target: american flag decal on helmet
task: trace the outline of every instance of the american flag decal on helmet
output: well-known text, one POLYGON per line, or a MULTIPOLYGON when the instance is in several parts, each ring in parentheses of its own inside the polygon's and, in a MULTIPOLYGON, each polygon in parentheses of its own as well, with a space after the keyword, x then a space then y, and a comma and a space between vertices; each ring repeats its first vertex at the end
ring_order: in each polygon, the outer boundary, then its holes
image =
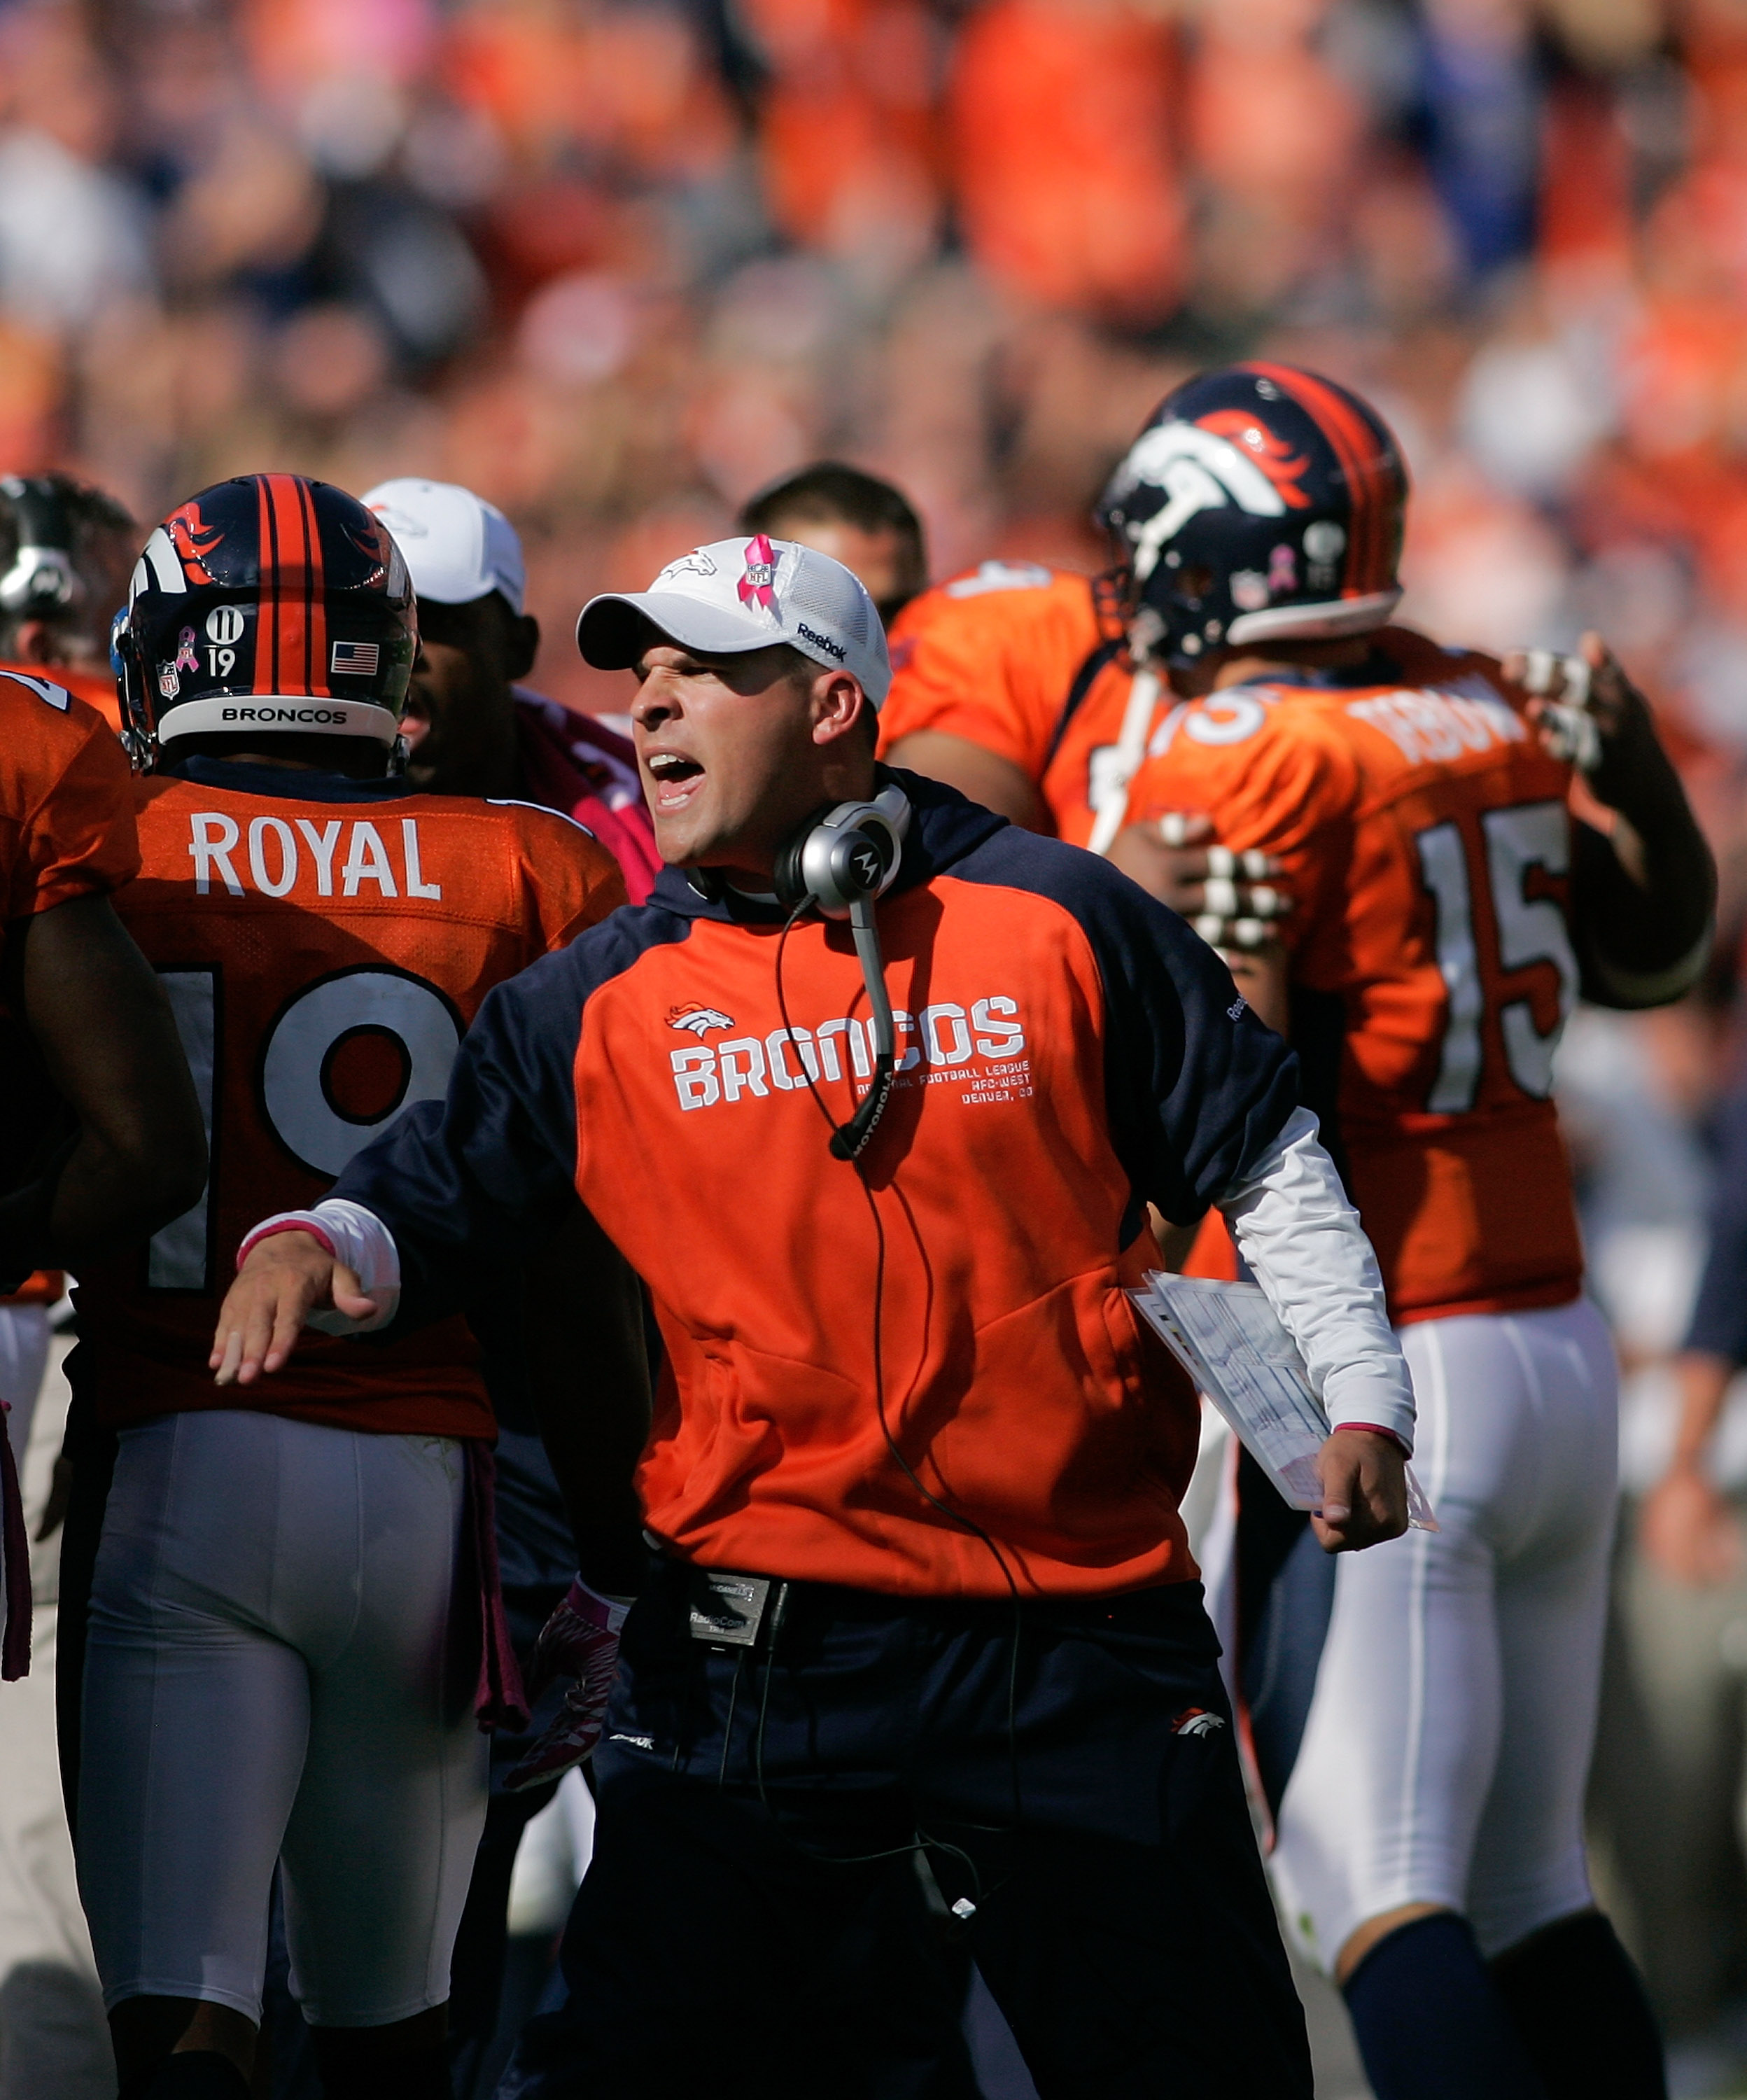
POLYGON ((329 673, 372 677, 377 673, 380 651, 379 645, 374 642, 360 642, 337 640, 332 643, 329 673))

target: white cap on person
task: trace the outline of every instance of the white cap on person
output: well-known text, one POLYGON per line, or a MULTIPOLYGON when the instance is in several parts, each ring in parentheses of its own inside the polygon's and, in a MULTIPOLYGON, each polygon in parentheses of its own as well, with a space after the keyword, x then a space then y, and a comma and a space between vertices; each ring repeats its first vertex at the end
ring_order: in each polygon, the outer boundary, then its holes
POLYGON ((406 562, 417 598, 443 604, 468 604, 496 590, 518 615, 524 611, 526 572, 521 544, 514 529, 499 510, 462 486, 416 478, 400 478, 383 482, 365 493, 360 501, 387 526, 406 562))
POLYGON ((892 673, 884 629, 868 591, 846 566, 811 548, 761 535, 718 541, 698 548, 663 568, 646 592, 602 594, 590 600, 579 616, 576 641, 585 661, 600 669, 629 668, 645 646, 645 621, 683 647, 712 655, 739 654, 784 642, 823 666, 849 671, 876 709, 884 704, 892 673))

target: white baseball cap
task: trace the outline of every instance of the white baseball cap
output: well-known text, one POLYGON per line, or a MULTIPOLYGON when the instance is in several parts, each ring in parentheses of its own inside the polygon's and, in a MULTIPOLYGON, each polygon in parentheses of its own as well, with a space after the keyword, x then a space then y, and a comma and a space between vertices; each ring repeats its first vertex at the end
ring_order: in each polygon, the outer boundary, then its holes
POLYGON ((526 571, 519 537, 501 511, 462 486, 414 478, 400 478, 383 482, 365 493, 361 501, 388 527, 406 562, 417 598, 446 604, 466 604, 496 590, 518 615, 524 609, 526 571))
POLYGON ((646 593, 597 595, 584 608, 578 620, 577 645, 586 662, 603 670, 630 668, 643 648, 645 620, 682 646, 710 654, 738 654, 783 642, 827 668, 844 669, 856 678, 876 710, 882 705, 892 678, 885 637, 879 615, 866 589, 846 566, 813 549, 760 535, 715 542, 695 549, 663 568, 646 593))

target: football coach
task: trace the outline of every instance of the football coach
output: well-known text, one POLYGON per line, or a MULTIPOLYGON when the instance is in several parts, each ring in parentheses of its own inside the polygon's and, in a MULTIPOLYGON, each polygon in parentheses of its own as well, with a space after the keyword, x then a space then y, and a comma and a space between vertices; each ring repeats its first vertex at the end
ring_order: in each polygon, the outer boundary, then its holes
POLYGON ((1198 1448, 1198 1403, 1124 1295, 1156 1257, 1145 1206, 1185 1224, 1215 1203, 1305 1359, 1335 1427, 1321 1454, 1323 1544, 1361 1548, 1402 1532, 1413 1402, 1371 1252, 1297 1092, 1294 1058, 1246 1008, 1212 950, 1101 859, 1015 827, 945 787, 875 765, 875 717, 890 676, 879 618, 857 580, 828 556, 763 536, 696 549, 638 593, 593 599, 578 627, 590 664, 635 671, 634 737, 665 869, 648 904, 624 909, 491 995, 461 1050, 446 1102, 417 1105, 348 1167, 327 1203, 251 1240, 215 1337, 214 1367, 246 1383, 284 1363, 306 1318, 406 1329, 488 1286, 578 1194, 651 1292, 667 1359, 639 1484, 655 1572, 629 1616, 598 1773, 598 1845, 566 1941, 574 2072, 536 2087, 615 2099, 894 2091, 908 2013, 873 1949, 914 1899, 919 1846, 1048 2100, 1217 2092, 1227 2100, 1310 2100, 1308 2045, 1251 1829, 1213 1634, 1177 1507, 1198 1448))

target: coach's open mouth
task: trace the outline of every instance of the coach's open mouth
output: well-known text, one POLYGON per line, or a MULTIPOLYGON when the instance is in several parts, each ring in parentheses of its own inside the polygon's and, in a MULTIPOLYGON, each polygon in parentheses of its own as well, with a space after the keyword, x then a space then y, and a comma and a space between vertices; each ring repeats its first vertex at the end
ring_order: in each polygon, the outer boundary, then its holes
POLYGON ((660 813, 673 813, 684 807, 695 792, 704 776, 703 766, 685 754, 672 751, 645 752, 642 763, 655 786, 655 807, 660 813))

